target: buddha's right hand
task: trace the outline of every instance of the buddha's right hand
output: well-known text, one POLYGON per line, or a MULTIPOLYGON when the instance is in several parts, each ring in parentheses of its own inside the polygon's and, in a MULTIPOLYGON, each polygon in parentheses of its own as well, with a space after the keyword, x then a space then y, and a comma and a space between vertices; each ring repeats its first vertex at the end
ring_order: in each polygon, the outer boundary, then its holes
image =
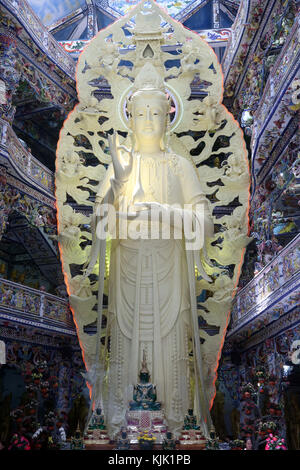
POLYGON ((132 170, 133 162, 133 151, 124 146, 119 144, 119 136, 115 131, 112 136, 108 135, 109 146, 110 148, 110 152, 112 159, 115 177, 116 182, 121 183, 125 183, 128 179, 132 170), (129 156, 129 160, 127 165, 123 166, 122 162, 123 158, 122 157, 121 150, 124 150, 129 156))

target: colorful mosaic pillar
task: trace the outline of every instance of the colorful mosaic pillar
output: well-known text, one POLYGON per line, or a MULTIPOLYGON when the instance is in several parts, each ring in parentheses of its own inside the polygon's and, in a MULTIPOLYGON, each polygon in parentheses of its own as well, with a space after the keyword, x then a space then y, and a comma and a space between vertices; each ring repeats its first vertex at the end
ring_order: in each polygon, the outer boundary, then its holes
POLYGON ((91 39, 95 36, 96 32, 96 21, 95 8, 92 0, 86 0, 88 10, 87 25, 87 32, 88 36, 87 39, 91 39))
POLYGON ((213 28, 220 28, 220 4, 219 0, 213 0, 213 28))
MULTIPOLYGON (((6 178, 6 168, 2 167, 1 166, 0 185, 0 241, 7 227, 7 223, 9 214, 11 209, 10 209, 6 196, 5 198, 6 178)), ((0 110, 2 108, 1 104, 0 106, 0 110)))
POLYGON ((20 73, 16 69, 17 60, 16 49, 16 41, 12 34, 9 31, 5 32, 0 32, 0 116, 11 124, 14 118, 15 108, 12 104, 12 97, 18 85, 20 77, 20 73))

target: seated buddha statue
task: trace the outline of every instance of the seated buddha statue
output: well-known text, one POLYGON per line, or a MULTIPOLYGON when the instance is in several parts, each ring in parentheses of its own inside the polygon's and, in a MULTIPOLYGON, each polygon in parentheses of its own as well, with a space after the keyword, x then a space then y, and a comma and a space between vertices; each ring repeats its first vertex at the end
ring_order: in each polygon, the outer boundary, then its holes
POLYGON ((103 416, 101 408, 96 408, 96 410, 94 411, 90 421, 89 429, 101 429, 101 430, 105 429, 104 420, 104 416, 103 416))
POLYGON ((145 352, 144 350, 143 355, 142 367, 139 374, 140 382, 134 386, 133 399, 129 404, 130 410, 147 410, 152 411, 161 409, 161 403, 157 402, 156 386, 150 383, 150 374, 147 366, 145 352))
POLYGON ((174 438, 172 433, 167 431, 166 436, 162 444, 162 449, 165 450, 175 450, 176 448, 176 441, 174 438))
POLYGON ((126 450, 130 449, 130 441, 128 437, 127 433, 125 429, 121 429, 120 434, 117 440, 117 445, 116 450, 126 450))
POLYGON ((73 450, 83 450, 85 447, 82 435, 78 424, 77 428, 75 432, 74 436, 71 437, 71 442, 70 449, 73 450))
POLYGON ((189 413, 185 416, 183 429, 186 430, 196 430, 200 429, 200 426, 197 425, 197 419, 193 414, 193 409, 189 409, 188 412, 189 413))

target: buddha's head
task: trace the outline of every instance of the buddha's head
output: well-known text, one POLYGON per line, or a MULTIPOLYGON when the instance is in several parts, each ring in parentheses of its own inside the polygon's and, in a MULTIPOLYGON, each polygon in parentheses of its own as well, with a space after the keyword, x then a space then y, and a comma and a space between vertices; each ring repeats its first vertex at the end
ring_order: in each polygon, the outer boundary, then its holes
POLYGON ((169 118, 170 104, 165 91, 165 86, 162 78, 151 64, 147 63, 142 69, 136 78, 133 93, 128 101, 128 108, 130 120, 130 127, 135 138, 135 150, 142 150, 143 146, 151 144, 155 145, 162 150, 165 150, 164 139, 166 132, 169 118))
POLYGON ((140 382, 145 384, 148 383, 149 383, 150 377, 150 376, 148 372, 140 372, 140 382))

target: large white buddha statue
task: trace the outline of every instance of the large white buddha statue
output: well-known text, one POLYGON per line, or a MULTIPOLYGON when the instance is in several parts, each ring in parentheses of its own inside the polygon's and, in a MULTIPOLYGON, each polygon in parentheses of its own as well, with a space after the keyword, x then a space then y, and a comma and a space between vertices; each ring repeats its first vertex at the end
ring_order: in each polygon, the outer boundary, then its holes
POLYGON ((108 334, 110 338, 110 355, 106 390, 103 394, 103 405, 110 436, 120 429, 138 377, 141 361, 145 350, 151 381, 157 386, 157 400, 162 403, 169 428, 172 432, 179 433, 189 408, 194 409, 203 431, 207 434, 210 430, 209 406, 203 385, 201 349, 198 327, 195 282, 195 266, 197 266, 197 274, 210 281, 204 270, 201 260, 205 254, 205 243, 213 234, 213 224, 193 161, 174 153, 166 145, 166 137, 170 108, 163 81, 152 65, 147 63, 136 78, 133 92, 128 100, 129 124, 132 134, 132 149, 120 145, 117 133, 110 138, 110 153, 113 160, 97 193, 94 211, 95 233, 87 274, 91 273, 98 258, 100 245, 99 234, 103 232, 104 219, 100 217, 101 207, 106 204, 111 205, 108 218, 116 213, 119 219, 117 223, 116 238, 112 240, 110 259, 108 315, 108 334), (189 224, 203 244, 189 240, 186 228, 189 224), (126 219, 128 228, 125 232, 119 229, 126 219), (165 235, 170 228, 170 237, 165 235), (194 361, 189 359, 193 353, 194 361))
POLYGON ((144 390, 138 376, 144 351, 156 401, 163 407, 170 431, 178 435, 189 409, 193 409, 196 420, 207 438, 212 427, 209 410, 213 403, 218 365, 229 319, 232 300, 238 281, 248 237, 249 175, 247 154, 241 129, 223 104, 222 69, 213 51, 205 41, 166 14, 154 0, 142 0, 128 14, 98 33, 80 55, 76 72, 78 103, 65 121, 58 144, 56 168, 56 196, 58 212, 58 240, 67 289, 86 370, 85 376, 90 392, 91 403, 87 425, 94 409, 101 407, 111 439, 125 423, 125 416, 133 397, 134 386, 144 390), (108 305, 102 303, 103 295, 108 296, 108 305), (68 168, 76 161, 75 172, 68 168))

